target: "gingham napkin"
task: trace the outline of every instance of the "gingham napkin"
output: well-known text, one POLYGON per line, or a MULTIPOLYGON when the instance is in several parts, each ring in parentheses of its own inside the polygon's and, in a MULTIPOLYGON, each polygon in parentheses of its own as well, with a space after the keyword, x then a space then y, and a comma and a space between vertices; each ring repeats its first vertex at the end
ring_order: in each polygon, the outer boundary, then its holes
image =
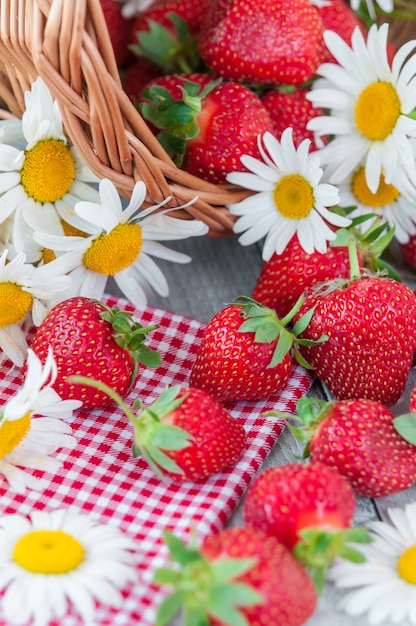
MULTIPOLYGON (((36 474, 51 479, 45 491, 17 495, 0 483, 0 513, 19 513, 27 516, 33 508, 50 510, 63 507, 90 514, 98 521, 114 525, 137 541, 137 582, 125 590, 123 610, 117 612, 102 606, 97 608, 95 626, 154 626, 156 609, 166 593, 151 585, 154 570, 166 563, 166 551, 160 538, 167 527, 187 541, 192 527, 200 540, 222 528, 283 429, 283 422, 261 416, 262 411, 273 408, 288 412, 294 412, 297 401, 309 388, 312 376, 298 365, 284 391, 277 396, 255 403, 235 403, 226 405, 232 415, 244 425, 248 436, 248 446, 241 460, 235 468, 198 484, 165 484, 156 477, 143 460, 131 458, 132 430, 124 414, 115 406, 90 412, 79 409, 71 423, 78 445, 74 450, 61 450, 57 455, 64 463, 58 475, 36 474)), ((105 301, 111 306, 133 311, 142 325, 157 324, 159 328, 150 334, 148 345, 162 353, 162 365, 155 370, 142 368, 134 390, 126 400, 130 404, 139 396, 148 405, 168 386, 175 384, 187 385, 190 368, 197 351, 204 325, 197 321, 154 308, 138 310, 124 300, 106 296, 105 301)), ((3 402, 17 389, 21 379, 3 365, 0 369, 0 392, 3 402)), ((75 615, 69 615, 58 626, 81 626, 75 615)))

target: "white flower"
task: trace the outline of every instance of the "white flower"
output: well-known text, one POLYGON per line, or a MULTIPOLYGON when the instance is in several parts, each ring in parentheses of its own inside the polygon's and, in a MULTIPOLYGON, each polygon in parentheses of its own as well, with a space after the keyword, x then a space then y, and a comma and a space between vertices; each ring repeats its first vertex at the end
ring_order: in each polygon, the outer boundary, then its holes
MULTIPOLYGON (((382 174, 379 186, 375 193, 371 192, 366 182, 364 167, 360 166, 344 183, 338 183, 340 195, 340 206, 345 207, 356 206, 356 209, 349 213, 349 217, 353 218, 372 213, 376 216, 374 219, 381 218, 395 229, 395 237, 400 244, 408 243, 410 236, 416 235, 416 191, 409 184, 403 190, 391 183, 386 183, 382 174)), ((373 219, 364 222, 357 227, 364 232, 369 227, 373 219)))
POLYGON ((332 566, 328 575, 337 587, 344 589, 357 588, 342 597, 339 608, 350 615, 356 616, 366 614, 369 624, 380 624, 384 622, 399 624, 405 620, 412 624, 416 624, 416 503, 411 503, 404 509, 396 508, 388 510, 391 524, 377 521, 368 524, 369 529, 374 538, 372 544, 360 545, 360 549, 366 558, 366 562, 361 564, 340 560, 332 566))
POLYGON ((136 581, 134 562, 134 543, 117 528, 99 523, 90 516, 73 512, 69 510, 58 509, 50 512, 33 510, 29 518, 17 514, 3 515, 0 519, 0 586, 4 591, 0 609, 1 621, 12 626, 26 625, 30 622, 34 626, 45 626, 54 619, 60 622, 70 608, 79 614, 84 624, 93 624, 96 607, 95 601, 117 608, 122 605, 122 596, 120 592, 127 584, 136 581))
POLYGON ((23 493, 26 487, 39 490, 46 486, 46 481, 25 472, 23 468, 40 470, 54 473, 61 467, 61 462, 49 456, 62 447, 73 448, 76 444, 71 427, 55 417, 70 418, 75 409, 81 406, 81 402, 72 400, 62 400, 51 387, 56 377, 56 365, 51 351, 44 366, 32 351, 28 349, 27 369, 23 387, 0 409, 0 475, 4 476, 11 488, 19 493, 23 493), (39 414, 45 417, 32 417, 39 414))
MULTIPOLYGON (((7 143, 0 143, 0 223, 13 214, 15 215, 13 238, 15 248, 23 252, 24 246, 22 227, 24 221, 30 226, 37 213, 46 212, 49 219, 59 223, 59 213, 66 213, 79 200, 95 200, 99 197, 97 191, 87 183, 98 183, 97 177, 84 165, 75 148, 69 147, 63 131, 62 122, 57 103, 53 100, 45 84, 39 77, 32 85, 31 91, 26 92, 25 97, 26 109, 22 117, 21 126, 26 145, 21 149, 7 143)), ((6 126, 0 129, 5 140, 10 140, 16 137, 16 122, 13 120, 9 133, 6 126)))
MULTIPOLYGON (((385 12, 388 13, 392 12, 394 8, 394 4, 393 0, 376 0, 376 4, 385 12)), ((367 7, 370 15, 373 20, 375 20, 377 16, 375 11, 374 2, 373 0, 366 0, 367 7)), ((362 0, 350 0, 351 8, 356 11, 359 9, 362 0)))
POLYGON ((359 27, 354 30, 350 48, 336 32, 326 31, 324 35, 326 44, 338 63, 323 63, 316 72, 324 78, 317 80, 307 97, 315 106, 331 110, 329 115, 316 117, 309 121, 307 128, 316 132, 318 136, 333 135, 334 139, 321 150, 321 159, 331 182, 337 184, 344 181, 358 165, 364 162, 368 187, 374 194, 378 188, 381 174, 383 174, 387 183, 400 177, 407 178, 416 186, 416 173, 414 153, 410 137, 416 136, 416 121, 409 116, 416 106, 416 56, 407 57, 416 46, 416 41, 408 41, 396 52, 390 68, 387 55, 388 24, 382 24, 379 29, 375 24, 370 28, 366 43, 359 27))
POLYGON ((242 155, 241 162, 250 172, 233 172, 227 175, 227 181, 257 192, 238 203, 228 205, 231 214, 241 216, 234 225, 234 233, 245 233, 238 238, 241 245, 249 245, 265 237, 263 252, 263 260, 269 260, 274 253, 281 254, 292 237, 297 234, 300 243, 307 253, 311 253, 315 250, 325 254, 327 247, 327 241, 335 238, 335 234, 330 225, 342 227, 350 225, 350 221, 330 211, 327 207, 336 205, 339 201, 338 190, 332 185, 319 183, 323 173, 317 152, 309 154, 310 140, 304 139, 296 150, 294 145, 292 128, 287 128, 282 134, 280 142, 268 131, 259 142, 259 148, 263 161, 247 155, 242 155))
POLYGON ((55 262, 37 268, 25 262, 25 253, 19 253, 11 261, 7 262, 8 249, 5 249, 0 257, 0 350, 16 365, 21 367, 26 356, 27 344, 26 338, 21 326, 30 313, 33 323, 37 326, 41 323, 54 302, 56 297, 70 287, 71 279, 63 273, 59 276, 59 269, 55 262))
POLYGON ((138 16, 142 12, 146 11, 156 0, 118 0, 122 5, 122 14, 124 18, 129 19, 138 16))
MULTIPOLYGON (((142 180, 136 183, 128 206, 123 210, 121 200, 115 186, 109 179, 100 180, 99 190, 101 203, 81 202, 76 205, 75 210, 79 218, 79 228, 88 234, 88 237, 64 237, 38 231, 34 233, 35 240, 42 245, 55 251, 67 251, 55 260, 62 272, 68 272, 73 281, 70 295, 78 295, 101 299, 109 276, 113 276, 117 284, 126 297, 139 308, 147 303, 147 295, 152 289, 162 296, 168 296, 169 287, 163 274, 151 256, 175 262, 184 263, 191 261, 190 257, 161 245, 158 241, 178 239, 205 234, 209 228, 199 220, 181 220, 156 211, 161 205, 153 206, 143 210, 139 210, 146 196, 146 188, 142 180)), ((73 226, 77 225, 74 219, 73 226)))

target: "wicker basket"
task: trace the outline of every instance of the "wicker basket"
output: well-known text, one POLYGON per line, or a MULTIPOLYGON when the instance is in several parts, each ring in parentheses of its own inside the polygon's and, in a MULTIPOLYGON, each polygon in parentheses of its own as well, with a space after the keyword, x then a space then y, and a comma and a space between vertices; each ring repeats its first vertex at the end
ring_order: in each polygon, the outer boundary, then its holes
MULTIPOLYGON (((101 178, 110 178, 124 197, 129 197, 136 180, 143 179, 148 191, 147 204, 157 203, 171 196, 168 206, 176 207, 197 196, 198 200, 186 209, 173 212, 177 217, 202 219, 213 232, 230 232, 234 219, 226 208, 227 203, 239 201, 250 192, 228 184, 214 185, 178 169, 160 145, 122 88, 108 32, 99 0, 0 0, 0 95, 4 104, 0 117, 21 116, 24 110, 24 93, 38 76, 42 78, 59 104, 66 133, 92 171, 101 178)), ((397 28, 396 36, 402 38, 404 28, 397 28)))

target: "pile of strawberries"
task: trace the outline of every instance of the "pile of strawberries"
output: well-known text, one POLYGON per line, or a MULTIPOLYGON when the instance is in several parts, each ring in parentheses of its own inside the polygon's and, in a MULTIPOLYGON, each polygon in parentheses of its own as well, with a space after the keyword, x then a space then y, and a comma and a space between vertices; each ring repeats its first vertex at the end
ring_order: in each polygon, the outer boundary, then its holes
POLYGON ((332 58, 323 41, 324 29, 335 30, 349 43, 355 26, 365 31, 365 26, 344 0, 331 0, 331 4, 307 0, 214 0, 155 0, 146 10, 129 20, 123 18, 121 5, 114 0, 101 0, 118 61, 124 89, 146 119, 168 153, 180 167, 199 177, 215 183, 222 183, 229 172, 242 169, 240 158, 243 154, 258 156, 257 136, 269 130, 277 136, 295 120, 294 136, 296 143, 307 137, 314 139, 305 126, 310 118, 319 114, 305 97, 319 64, 332 58))
MULTIPOLYGON (((156 582, 177 589, 160 607, 157 626, 167 625, 182 605, 189 623, 300 626, 313 614, 329 563, 338 555, 360 562, 361 554, 349 544, 369 541, 365 529, 351 528, 356 496, 379 497, 407 489, 416 479, 415 398, 408 414, 395 418, 389 408, 400 398, 412 367, 416 346, 416 295, 393 275, 374 275, 384 264, 379 255, 392 238, 383 225, 374 225, 366 237, 359 234, 353 222, 351 229, 355 245, 331 247, 327 254, 305 254, 295 236, 284 253, 265 263, 252 295, 241 296, 218 312, 206 327, 186 388, 170 387, 150 406, 139 408, 125 403, 143 367, 158 367, 162 358, 151 349, 152 327, 143 328, 130 315, 88 298, 74 297, 54 307, 35 334, 31 347, 43 361, 52 348, 59 373, 54 386, 62 398, 79 398, 88 409, 117 401, 132 424, 134 455, 141 454, 164 481, 201 481, 238 463, 247 443, 244 429, 227 411, 228 402, 265 398, 284 390, 296 362, 313 369, 335 398, 333 402, 304 397, 298 404, 296 416, 273 414, 286 421, 293 435, 304 442, 304 460, 261 472, 244 496, 244 526, 225 530, 205 540, 198 551, 167 532, 165 538, 177 569, 157 571, 156 582)), ((128 20, 122 16, 122 5, 114 0, 101 0, 125 88, 178 166, 218 184, 228 172, 241 169, 240 154, 257 155, 257 134, 270 130, 277 136, 296 119, 295 141, 304 140, 311 109, 305 96, 318 65, 329 58, 321 37, 325 29, 334 30, 349 42, 354 27, 366 28, 343 0, 332 0, 330 5, 317 7, 308 0, 158 0, 136 18, 128 20), (295 24, 287 18, 288 13, 297 15, 295 24)))

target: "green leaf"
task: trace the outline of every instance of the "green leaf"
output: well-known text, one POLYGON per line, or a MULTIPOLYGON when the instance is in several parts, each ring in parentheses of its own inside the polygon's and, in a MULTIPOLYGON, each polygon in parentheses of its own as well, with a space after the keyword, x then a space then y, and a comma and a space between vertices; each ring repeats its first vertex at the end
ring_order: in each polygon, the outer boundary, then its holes
POLYGON ((153 582, 158 585, 170 585, 175 586, 182 578, 182 573, 180 570, 176 570, 169 568, 160 568, 155 571, 153 582))
POLYGON ((173 385, 166 388, 153 403, 149 406, 147 410, 151 411, 155 415, 160 417, 169 413, 179 406, 184 401, 186 394, 179 397, 178 396, 181 390, 181 385, 173 385))
POLYGON ((175 461, 164 453, 159 449, 155 446, 150 443, 148 443, 146 447, 146 451, 148 455, 152 460, 155 463, 161 468, 167 472, 176 474, 183 475, 184 473, 183 469, 179 467, 175 461))
POLYGON ((151 439, 153 445, 164 450, 181 450, 188 446, 192 436, 185 430, 173 425, 165 424, 160 424, 153 431, 151 439))
POLYGON ((210 613, 225 626, 249 626, 249 623, 244 614, 233 607, 229 605, 215 602, 215 599, 212 599, 210 606, 210 613))
POLYGON ((269 362, 268 368, 273 367, 279 364, 290 350, 293 344, 293 337, 284 327, 281 331, 277 344, 270 363, 269 362))
POLYGON ((161 354, 157 351, 148 347, 148 346, 142 344, 137 352, 139 362, 142 365, 149 368, 156 368, 160 366, 162 362, 161 354))
POLYGON ((142 456, 141 453, 140 447, 137 445, 136 441, 133 441, 132 448, 132 454, 133 458, 137 458, 142 456))
POLYGON ((393 425, 395 429, 405 440, 414 445, 416 445, 416 413, 411 413, 407 414, 404 414, 395 418, 393 421, 393 425))
POLYGON ((214 578, 218 582, 224 582, 240 576, 252 568, 256 564, 257 560, 256 558, 229 558, 211 562, 211 566, 214 578))
POLYGON ((313 316, 314 312, 316 308, 316 305, 310 309, 302 315, 296 323, 293 328, 293 334, 296 336, 303 333, 308 326, 313 316))
POLYGON ((160 605, 157 611, 156 620, 155 626, 165 626, 170 623, 175 616, 181 608, 183 603, 183 594, 180 590, 176 590, 171 594, 167 597, 164 600, 160 605))
POLYGON ((204 562, 205 560, 200 552, 192 547, 188 547, 178 536, 167 530, 166 529, 163 533, 164 541, 168 548, 173 561, 178 563, 183 566, 196 561, 200 561, 204 562))
POLYGON ((264 603, 264 597, 253 588, 247 584, 243 583, 226 583, 228 584, 215 585, 212 591, 212 597, 216 603, 235 606, 246 607, 264 603))

